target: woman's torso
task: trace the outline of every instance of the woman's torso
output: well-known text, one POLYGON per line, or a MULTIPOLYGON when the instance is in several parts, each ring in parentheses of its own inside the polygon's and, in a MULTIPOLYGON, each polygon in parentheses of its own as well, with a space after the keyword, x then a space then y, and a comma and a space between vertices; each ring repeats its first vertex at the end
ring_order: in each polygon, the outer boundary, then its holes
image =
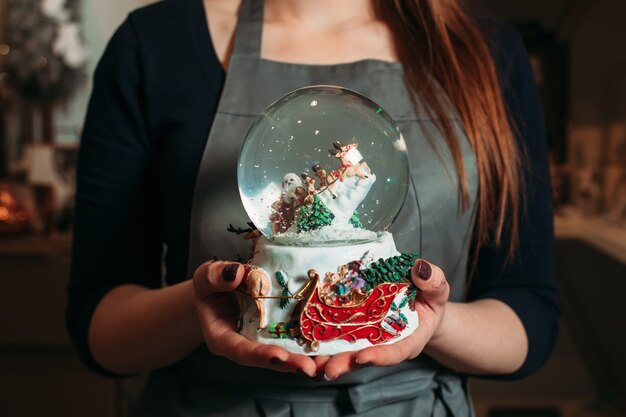
MULTIPOLYGON (((404 87, 401 65, 383 60, 370 59, 338 65, 307 66, 263 60, 256 56, 247 57, 239 62, 251 65, 252 72, 240 74, 240 81, 251 75, 257 82, 245 86, 244 93, 254 91, 254 106, 246 100, 246 108, 241 108, 224 87, 226 75, 212 45, 201 0, 171 0, 159 3, 132 13, 127 23, 137 40, 137 64, 143 128, 147 137, 149 162, 141 192, 143 226, 150 235, 150 244, 162 241, 166 249, 165 278, 168 285, 189 277, 189 243, 194 234, 209 235, 213 230, 203 230, 191 221, 198 175, 208 135, 220 116, 228 113, 241 114, 251 120, 265 106, 291 89, 314 83, 343 84, 369 96, 383 107, 397 120, 408 143, 413 183, 405 208, 392 229, 400 250, 417 251, 446 269, 453 286, 453 299, 463 299, 468 239, 471 233, 472 211, 459 216, 455 176, 445 173, 453 169, 445 148, 437 139, 435 124, 422 109, 413 110, 404 87), (429 144, 426 134, 434 137, 434 144, 429 144)), ((200 349, 196 359, 154 374, 152 381, 172 395, 177 396, 177 389, 185 388, 185 394, 211 380, 230 379, 254 384, 256 376, 243 369, 225 373, 205 350, 200 349)), ((389 377, 404 379, 398 388, 380 400, 394 399, 400 388, 421 375, 426 377, 426 388, 439 372, 438 365, 425 357, 393 369, 376 369, 354 373, 337 383, 365 402, 383 387, 395 386, 389 377)), ((461 144, 470 178, 475 174, 471 149, 466 141, 461 144)), ((319 385, 293 374, 282 380, 283 384, 309 386, 319 385)), ((256 381, 279 380, 278 376, 260 373, 256 381)), ((152 391, 152 399, 167 400, 161 396, 152 391)), ((234 254, 225 252, 219 256, 227 259, 234 254)), ((240 207, 240 202, 233 198, 228 202, 240 207)), ((233 65, 229 70, 229 76, 239 67, 233 65)), ((205 259, 211 257, 209 252, 199 254, 205 259)), ((155 256, 150 265, 156 265, 160 259, 155 256)), ((241 132, 231 140, 242 140, 241 132)), ((230 219, 224 219, 225 227, 230 219)))
MULTIPOLYGON (((97 103, 90 105, 90 113, 100 119, 88 120, 92 135, 101 133, 92 126, 102 127, 102 120, 115 124, 118 120, 103 116, 112 112, 106 105, 131 103, 115 114, 127 111, 130 117, 117 119, 133 122, 133 126, 122 126, 109 132, 134 133, 92 141, 91 152, 81 159, 95 164, 99 174, 104 169, 115 170, 114 166, 104 167, 93 159, 110 149, 117 159, 136 161, 137 168, 126 165, 116 179, 130 172, 133 180, 124 190, 132 188, 134 195, 128 197, 129 203, 115 201, 115 209, 123 210, 136 200, 142 203, 126 216, 111 216, 108 209, 91 213, 87 220, 83 211, 82 226, 93 220, 108 226, 100 245, 102 256, 92 256, 89 244, 86 250, 80 250, 77 259, 83 271, 92 267, 102 258, 116 259, 115 265, 100 262, 105 268, 106 285, 115 285, 111 277, 123 270, 122 278, 132 280, 136 276, 151 277, 142 281, 142 286, 160 285, 161 241, 166 248, 165 279, 170 284, 187 279, 191 209, 196 178, 208 134, 212 126, 224 85, 225 73, 215 53, 207 26, 201 0, 170 0, 154 4, 131 14, 111 43, 96 75, 98 85, 97 103), (140 171, 143 178, 142 185, 135 186, 140 171), (112 144, 103 150, 105 139, 112 144), (119 217, 124 221, 111 223, 119 217), (105 246, 114 240, 118 244, 105 246)), ((437 157, 426 147, 412 157, 413 177, 427 180, 426 187, 416 187, 416 194, 430 196, 423 199, 424 227, 419 226, 419 245, 423 256, 442 266, 461 284, 453 288, 455 299, 462 299, 466 264, 463 241, 454 249, 448 250, 445 242, 468 240, 471 233, 471 222, 467 222, 461 239, 448 222, 456 218, 456 189, 452 175, 442 175, 440 170, 425 169, 437 157)), ((207 389, 205 379, 178 367, 174 367, 155 373, 179 379, 180 386, 170 379, 160 379, 170 399, 181 386, 207 389)), ((520 43, 502 31, 497 31, 492 38, 506 40, 500 51, 520 50, 520 43)), ((509 64, 505 53, 495 55, 501 75, 508 78, 509 64)), ((104 193, 89 197, 108 206, 107 197, 115 196, 107 188, 104 193)), ((413 123, 432 130, 432 121, 424 118, 413 123)), ((364 378, 362 395, 371 396, 371 387, 364 378)), ((383 379, 377 388, 391 388, 383 379)), ((400 236, 407 230, 393 230, 400 236)), ((92 237, 81 236, 83 243, 92 237)), ((392 108, 393 102, 382 106, 392 108)), ((400 120, 401 125, 412 122, 400 120)), ((471 160, 471 151, 465 154, 471 160)))

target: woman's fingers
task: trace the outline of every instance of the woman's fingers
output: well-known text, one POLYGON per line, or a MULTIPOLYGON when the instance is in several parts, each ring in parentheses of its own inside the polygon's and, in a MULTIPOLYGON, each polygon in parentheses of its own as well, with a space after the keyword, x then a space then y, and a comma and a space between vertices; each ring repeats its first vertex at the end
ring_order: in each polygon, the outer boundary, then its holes
POLYGON ((444 303, 448 300, 449 292, 449 288, 448 283, 442 270, 437 266, 419 258, 415 263, 411 270, 411 277, 413 282, 421 291, 420 296, 427 301, 432 301, 436 303, 444 303))
POLYGON ((242 264, 233 262, 209 261, 197 268, 193 278, 196 295, 202 298, 212 293, 221 293, 235 290, 239 286, 244 275, 244 269, 242 264))
POLYGON ((390 345, 378 346, 367 348, 361 351, 356 358, 356 362, 360 364, 364 364, 376 366, 391 366, 399 363, 407 359, 408 355, 407 348, 402 342, 407 339, 403 340, 390 345))
POLYGON ((350 352, 342 353, 332 357, 326 364, 324 369, 325 377, 329 380, 334 380, 347 373, 369 366, 394 366, 406 360, 415 358, 422 350, 430 336, 428 332, 420 332, 419 329, 414 334, 398 342, 388 345, 370 347, 357 352, 350 352))
POLYGON ((323 373, 327 363, 333 357, 326 355, 323 355, 319 356, 313 356, 312 358, 314 361, 317 367, 317 373, 323 373))
POLYGON ((313 358, 305 355, 300 354, 296 354, 290 353, 285 365, 297 372, 299 371, 312 378, 315 377, 318 371, 317 365, 313 358))
POLYGON ((363 350, 355 352, 346 352, 333 356, 327 363, 324 369, 325 378, 328 380, 334 380, 347 373, 369 366, 392 366, 400 363, 409 358, 413 352, 413 347, 416 343, 407 341, 410 337, 390 345, 378 346, 367 348, 363 350))
POLYGON ((201 310, 204 338, 208 348, 211 352, 219 356, 223 356, 241 365, 268 368, 284 372, 296 372, 300 370, 311 377, 315 376, 317 367, 314 360, 304 355, 297 355, 291 354, 284 349, 274 345, 266 345, 251 341, 233 330, 232 323, 217 317, 207 308, 201 310))
POLYGON ((331 381, 337 379, 347 373, 355 370, 361 367, 355 362, 357 352, 344 352, 331 357, 326 363, 324 367, 324 378, 331 381))
POLYGON ((283 372, 295 372, 300 371, 305 374, 312 377, 316 374, 316 365, 312 359, 304 355, 298 355, 290 353, 284 349, 274 345, 267 345, 253 342, 233 331, 231 331, 223 336, 218 343, 224 345, 221 349, 225 357, 239 364, 246 366, 269 368, 283 372))
POLYGON ((414 334, 398 342, 388 345, 370 347, 357 352, 344 353, 333 357, 328 363, 325 371, 327 376, 331 379, 335 379, 346 373, 368 366, 394 366, 406 360, 415 358, 422 350, 428 335, 423 335, 414 334))
POLYGON ((418 328, 413 334, 402 340, 389 345, 377 346, 364 349, 358 353, 356 360, 357 364, 377 366, 392 366, 407 360, 413 359, 421 353, 424 347, 431 336, 431 332, 427 329, 423 328, 418 328))

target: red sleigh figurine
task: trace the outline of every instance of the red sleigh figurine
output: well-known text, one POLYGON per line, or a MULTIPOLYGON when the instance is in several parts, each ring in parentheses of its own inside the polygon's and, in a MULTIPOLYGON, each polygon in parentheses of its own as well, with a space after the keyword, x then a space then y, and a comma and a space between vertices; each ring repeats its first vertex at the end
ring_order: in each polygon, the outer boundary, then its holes
POLYGON ((347 305, 339 306, 328 303, 318 287, 319 275, 315 270, 309 270, 310 283, 299 308, 300 335, 309 345, 312 351, 316 351, 320 342, 342 339, 350 342, 354 342, 360 339, 366 339, 372 344, 380 344, 396 337, 406 326, 406 321, 395 319, 389 320, 389 314, 393 302, 397 295, 408 289, 410 283, 383 283, 378 285, 363 298, 347 305))

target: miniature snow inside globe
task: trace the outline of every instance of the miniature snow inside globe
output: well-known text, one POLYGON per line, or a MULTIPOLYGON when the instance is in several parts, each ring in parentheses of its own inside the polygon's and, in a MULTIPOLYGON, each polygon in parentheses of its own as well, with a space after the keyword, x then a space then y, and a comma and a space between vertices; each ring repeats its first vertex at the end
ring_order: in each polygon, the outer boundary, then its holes
POLYGON ((387 231, 403 205, 409 187, 409 170, 405 142, 395 122, 380 106, 356 92, 337 86, 310 86, 291 92, 264 110, 251 125, 239 154, 238 179, 241 198, 254 230, 246 236, 253 242, 253 257, 246 266, 246 277, 238 292, 241 312, 239 331, 248 338, 261 343, 279 345, 292 352, 313 355, 328 355, 401 340, 418 328, 419 321, 413 305, 417 291, 410 278, 410 271, 418 255, 397 252, 392 235, 387 231))

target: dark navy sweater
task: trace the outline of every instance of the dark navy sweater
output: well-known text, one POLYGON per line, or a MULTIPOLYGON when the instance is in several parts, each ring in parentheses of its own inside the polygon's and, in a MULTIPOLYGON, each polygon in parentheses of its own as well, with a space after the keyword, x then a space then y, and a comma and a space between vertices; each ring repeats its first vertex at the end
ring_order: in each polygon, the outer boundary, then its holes
MULTIPOLYGON (((213 49, 201 0, 167 0, 134 11, 114 34, 95 72, 93 89, 82 136, 79 160, 72 268, 68 288, 69 297, 66 315, 69 332, 79 354, 87 366, 104 374, 110 374, 94 361, 88 346, 88 327, 95 308, 104 295, 114 287, 130 283, 156 289, 162 285, 163 277, 169 285, 186 279, 191 203, 197 171, 225 80, 225 73, 213 49)), ((508 108, 527 156, 524 173, 526 181, 525 210, 521 215, 520 245, 514 263, 505 264, 505 249, 486 246, 480 250, 477 271, 470 284, 467 300, 491 298, 505 302, 519 315, 528 335, 529 353, 521 369, 502 378, 517 378, 530 374, 547 360, 557 335, 559 311, 556 301, 551 201, 545 133, 539 99, 527 55, 519 35, 506 25, 483 18, 481 23, 490 42, 508 108)))

